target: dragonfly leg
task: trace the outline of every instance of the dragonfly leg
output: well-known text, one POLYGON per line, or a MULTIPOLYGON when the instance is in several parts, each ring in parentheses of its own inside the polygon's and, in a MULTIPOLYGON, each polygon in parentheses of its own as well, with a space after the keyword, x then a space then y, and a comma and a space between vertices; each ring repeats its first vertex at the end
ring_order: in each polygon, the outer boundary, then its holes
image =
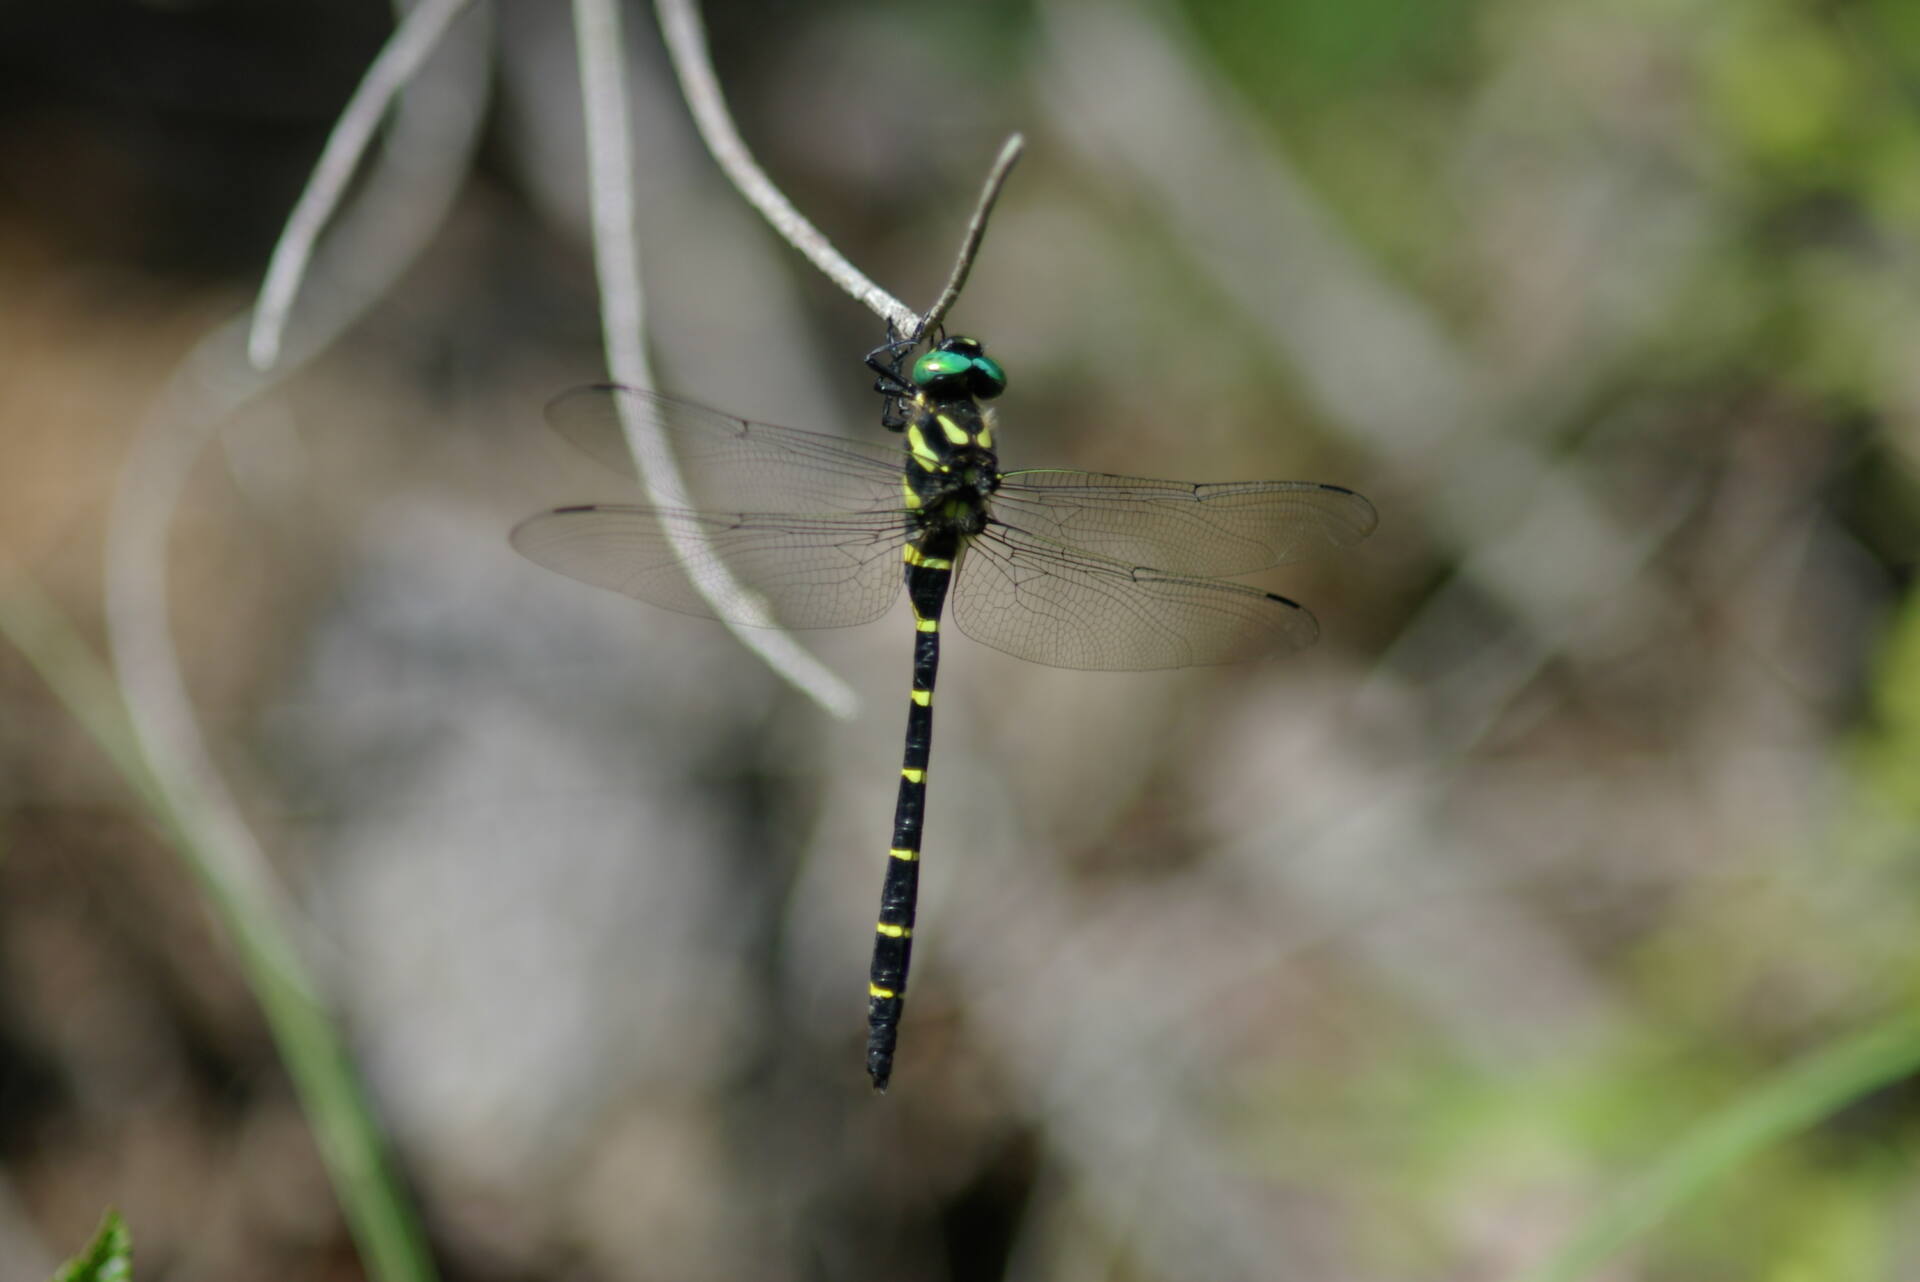
POLYGON ((917 340, 903 337, 889 324, 890 341, 868 352, 864 363, 877 374, 874 389, 886 398, 881 418, 882 425, 892 431, 902 431, 906 425, 906 419, 899 409, 900 399, 913 396, 914 388, 900 373, 905 356, 917 344, 917 340))
POLYGON ((910 394, 913 389, 900 372, 905 354, 915 346, 914 341, 902 338, 893 340, 874 349, 866 355, 865 364, 877 374, 876 390, 896 394, 910 394))

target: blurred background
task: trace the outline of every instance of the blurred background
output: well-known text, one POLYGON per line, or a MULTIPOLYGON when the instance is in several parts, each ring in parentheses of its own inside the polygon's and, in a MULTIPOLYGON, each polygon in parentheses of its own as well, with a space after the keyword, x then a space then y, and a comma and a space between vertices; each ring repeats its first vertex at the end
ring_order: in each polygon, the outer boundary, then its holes
MULTIPOLYGON (((1359 488, 1383 514, 1367 545, 1257 580, 1314 608, 1321 645, 1286 662, 1180 673, 1086 674, 1026 665, 952 633, 942 673, 914 983, 893 1090, 875 1099, 862 1072, 866 967, 904 722, 909 619, 800 638, 862 698, 854 719, 829 718, 712 625, 591 590, 520 560, 505 534, 539 508, 624 493, 541 424, 548 398, 602 376, 569 8, 523 0, 463 18, 417 80, 388 141, 400 183, 316 269, 296 319, 374 260, 405 266, 374 307, 287 380, 225 415, 219 383, 177 373, 250 298, 332 122, 394 22, 381 3, 87 0, 0 8, 0 546, 8 595, 44 592, 76 628, 64 662, 106 656, 106 533, 147 491, 136 435, 173 433, 191 462, 161 555, 181 671, 221 776, 268 854, 450 1280, 1507 1279, 1545 1259, 1705 1116, 1920 996, 1920 619, 1913 575, 1920 509, 1920 12, 1909 0, 1064 0, 948 6, 714 3, 706 9, 720 81, 769 173, 855 263, 916 309, 939 289, 984 171, 1009 131, 1029 138, 954 321, 1005 362, 1004 460, 1204 480, 1297 477, 1359 488)), ((136 1234, 141 1279, 351 1279, 363 1274, 285 1066, 198 882, 33 663, 0 647, 0 1282, 38 1280, 116 1205, 136 1234)), ((646 302, 662 386, 745 416, 881 441, 863 356, 882 330, 753 217, 699 146, 646 8, 628 8, 646 302)), ((1596 1275, 1619 1280, 1920 1278, 1919 1093, 1900 1080, 1731 1167, 1596 1275)))

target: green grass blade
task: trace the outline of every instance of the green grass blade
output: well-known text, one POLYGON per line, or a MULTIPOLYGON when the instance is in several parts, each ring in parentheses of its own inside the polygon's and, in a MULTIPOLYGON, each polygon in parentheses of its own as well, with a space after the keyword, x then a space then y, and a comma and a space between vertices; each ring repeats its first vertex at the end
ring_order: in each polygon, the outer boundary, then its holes
POLYGON ((416 1212, 396 1178, 363 1087, 274 900, 258 887, 226 874, 230 865, 210 855, 219 837, 205 830, 200 816, 174 805, 147 765, 112 680, 79 633, 37 586, 12 574, 0 589, 0 634, 14 645, 118 769, 193 873, 226 932, 279 1048, 369 1275, 380 1282, 433 1282, 436 1274, 416 1212))
POLYGON ((1904 1014, 1810 1055, 1733 1101, 1676 1142, 1628 1193, 1592 1217, 1568 1243, 1518 1282, 1573 1282, 1653 1228, 1717 1179, 1729 1174, 1756 1151, 1833 1114, 1856 1099, 1920 1069, 1920 1016, 1904 1014))

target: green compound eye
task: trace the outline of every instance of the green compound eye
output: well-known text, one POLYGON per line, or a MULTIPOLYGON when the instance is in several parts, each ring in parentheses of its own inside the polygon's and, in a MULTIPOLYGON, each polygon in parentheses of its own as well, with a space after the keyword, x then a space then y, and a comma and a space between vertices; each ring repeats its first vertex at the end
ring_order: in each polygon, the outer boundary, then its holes
POLYGON ((973 363, 966 355, 942 350, 933 350, 918 359, 913 366, 911 377, 915 385, 922 387, 929 387, 938 382, 964 375, 972 368, 973 363))
POLYGON ((1003 366, 983 354, 976 354, 971 359, 970 390, 974 396, 984 399, 991 399, 1001 394, 1006 389, 1007 379, 1003 366))

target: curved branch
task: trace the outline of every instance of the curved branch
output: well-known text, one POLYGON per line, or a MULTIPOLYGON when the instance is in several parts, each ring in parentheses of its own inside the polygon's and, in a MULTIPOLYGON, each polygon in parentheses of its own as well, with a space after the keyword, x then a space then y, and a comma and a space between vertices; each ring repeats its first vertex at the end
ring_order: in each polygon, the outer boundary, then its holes
POLYGON ((479 132, 488 86, 486 25, 474 23, 410 84, 367 182, 319 251, 330 288, 313 303, 269 371, 248 360, 245 315, 208 332, 173 373, 136 432, 108 516, 105 599, 109 644, 131 735, 158 815, 174 834, 233 945, 248 981, 271 1026, 371 1277, 387 1282, 427 1282, 435 1274, 418 1220, 393 1178, 380 1133, 328 1015, 323 987, 297 943, 299 919, 200 731, 170 626, 167 539, 182 492, 207 440, 232 413, 330 345, 412 263, 449 211, 479 132))
MULTIPOLYGON (((640 387, 654 386, 644 335, 644 307, 635 224, 624 39, 617 0, 574 0, 575 34, 582 89, 593 241, 609 372, 617 382, 640 387)), ((833 715, 846 720, 858 712, 858 699, 850 687, 765 615, 762 627, 750 628, 734 621, 738 613, 720 606, 746 593, 722 568, 717 575, 688 576, 738 641, 784 679, 833 715)), ((651 429, 630 413, 624 400, 618 404, 622 427, 635 459, 647 458, 649 465, 637 468, 651 500, 659 505, 663 493, 680 487, 668 449, 640 448, 651 429)), ((691 565, 701 552, 698 538, 672 529, 668 535, 681 565, 691 565)))
POLYGON ((971 268, 993 206, 1011 168, 1024 149, 1024 139, 1016 132, 1002 147, 975 208, 954 269, 938 301, 923 318, 856 268, 782 193, 751 155, 728 109, 713 67, 704 29, 694 0, 656 0, 656 11, 666 48, 697 128, 707 148, 734 186, 775 231, 842 290, 879 316, 898 332, 918 339, 937 325, 953 304, 971 268))
POLYGON ((856 268, 781 192, 751 156, 725 103, 712 63, 703 25, 693 0, 657 0, 656 10, 667 51, 703 141, 718 164, 746 200, 791 244, 842 290, 903 332, 914 332, 920 317, 856 268))
POLYGON ((377 127, 402 89, 411 82, 448 27, 471 0, 424 0, 406 14, 365 74, 332 130, 308 184, 291 213, 269 261, 247 338, 247 357, 256 370, 269 370, 279 361, 287 321, 320 233, 333 214, 377 127))

